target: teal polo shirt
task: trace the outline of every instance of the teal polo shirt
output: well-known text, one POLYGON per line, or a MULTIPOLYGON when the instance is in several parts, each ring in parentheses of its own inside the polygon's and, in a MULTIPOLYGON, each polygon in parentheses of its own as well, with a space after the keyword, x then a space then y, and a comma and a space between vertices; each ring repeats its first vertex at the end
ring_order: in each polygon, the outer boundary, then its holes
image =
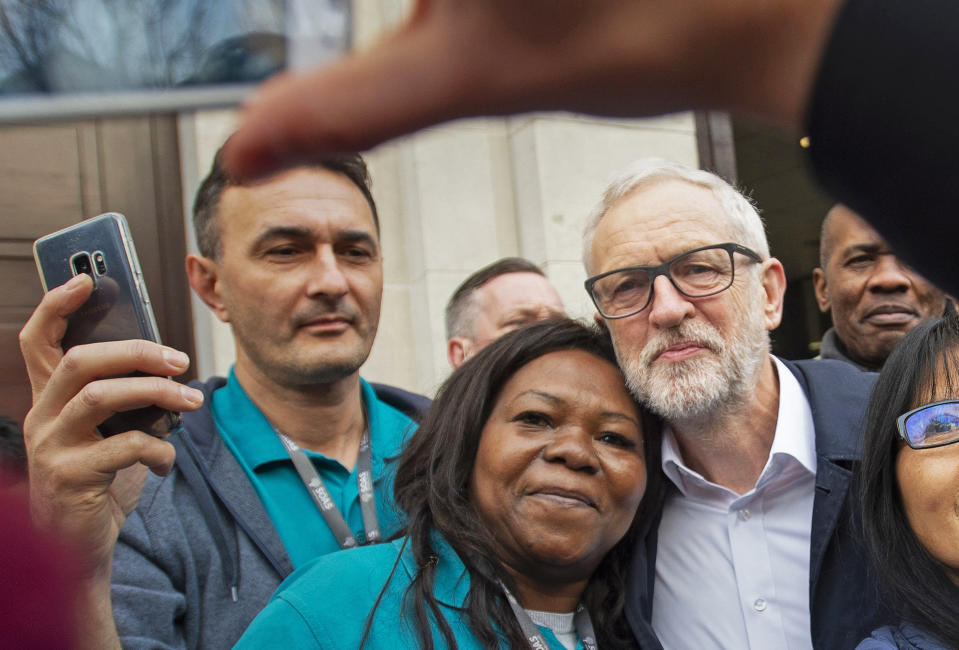
MULTIPOLYGON (((237 459, 260 498, 295 567, 299 567, 318 556, 340 550, 338 542, 330 530, 270 423, 247 395, 231 370, 227 383, 214 392, 211 407, 215 423, 227 446, 237 459)), ((393 472, 388 459, 398 456, 406 439, 416 429, 416 424, 400 411, 379 400, 371 386, 361 379, 361 393, 370 431, 371 459, 377 515, 383 538, 387 538, 399 530, 403 522, 402 514, 395 508, 392 490, 393 472)), ((303 450, 311 459, 337 507, 358 540, 365 539, 358 489, 356 468, 350 471, 337 461, 322 454, 303 450)))
MULTIPOLYGON (((286 648, 358 648, 373 607, 378 606, 363 648, 370 650, 389 650, 421 647, 406 594, 418 567, 412 548, 401 538, 392 542, 356 549, 319 558, 290 575, 281 583, 270 602, 256 617, 234 647, 238 649, 256 649, 275 645, 280 638, 286 648), (336 597, 331 599, 331 585, 335 586, 336 597)), ((431 538, 431 547, 439 555, 432 589, 460 650, 484 650, 473 632, 464 610, 470 586, 469 573, 458 555, 441 536, 434 532, 431 538)), ((566 650, 549 628, 538 626, 550 650, 566 650)), ((430 615, 434 647, 445 647, 435 617, 430 615)), ((583 650, 582 640, 578 640, 576 649, 583 650)))

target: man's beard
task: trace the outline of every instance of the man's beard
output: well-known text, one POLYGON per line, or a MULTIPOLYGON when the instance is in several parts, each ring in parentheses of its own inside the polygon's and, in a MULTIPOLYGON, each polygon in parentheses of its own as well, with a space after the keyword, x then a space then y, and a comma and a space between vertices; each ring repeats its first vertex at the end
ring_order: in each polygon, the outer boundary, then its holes
POLYGON ((363 323, 357 310, 344 306, 334 308, 318 304, 292 315, 289 328, 282 328, 263 319, 259 314, 251 314, 249 310, 233 310, 238 315, 231 320, 233 335, 239 346, 257 369, 278 386, 294 389, 310 389, 320 385, 333 384, 357 372, 368 357, 376 329, 356 328, 356 339, 347 344, 330 342, 319 349, 309 344, 307 337, 301 336, 298 344, 296 338, 298 329, 314 319, 330 313, 336 313, 348 318, 355 328, 357 322, 363 323))
POLYGON ((760 314, 746 314, 733 328, 733 336, 726 342, 715 327, 699 321, 685 321, 675 328, 663 331, 650 341, 637 357, 625 358, 622 347, 617 345, 617 356, 631 392, 648 408, 670 422, 711 418, 742 402, 744 397, 754 388, 756 375, 769 350, 769 340, 760 314), (660 354, 671 346, 682 342, 694 343, 708 349, 691 358, 674 362, 656 361, 660 354))

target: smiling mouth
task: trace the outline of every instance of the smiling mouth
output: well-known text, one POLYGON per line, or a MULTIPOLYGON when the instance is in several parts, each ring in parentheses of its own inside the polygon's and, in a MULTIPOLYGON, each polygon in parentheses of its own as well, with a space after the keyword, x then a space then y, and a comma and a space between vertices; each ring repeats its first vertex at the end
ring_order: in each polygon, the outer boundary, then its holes
POLYGON ((910 323, 917 317, 915 311, 906 307, 891 305, 884 305, 872 310, 865 316, 863 320, 874 325, 881 326, 898 326, 910 323))
POLYGON ((595 503, 592 499, 581 493, 557 488, 545 488, 529 494, 531 496, 546 500, 561 506, 573 508, 580 507, 586 507, 598 509, 595 503))

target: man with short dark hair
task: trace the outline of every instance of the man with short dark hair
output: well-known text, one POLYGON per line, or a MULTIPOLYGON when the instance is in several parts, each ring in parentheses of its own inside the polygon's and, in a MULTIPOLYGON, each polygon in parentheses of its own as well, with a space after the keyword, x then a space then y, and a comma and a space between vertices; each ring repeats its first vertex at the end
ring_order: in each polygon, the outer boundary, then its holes
POLYGON ((897 343, 913 326, 943 315, 946 299, 943 293, 898 258, 888 243, 857 214, 844 205, 837 204, 827 214, 822 225, 820 241, 820 267, 813 270, 813 282, 818 305, 823 314, 830 311, 833 325, 823 336, 820 354, 821 358, 838 359, 852 364, 863 370, 878 371, 897 343))
POLYGON ((675 163, 648 159, 626 170, 612 182, 588 222, 585 238, 586 287, 612 337, 620 366, 634 395, 664 420, 661 466, 669 486, 658 521, 636 547, 626 611, 641 647, 657 647, 656 634, 666 648, 851 648, 881 622, 875 584, 853 521, 855 504, 846 496, 857 459, 858 426, 872 385, 872 376, 835 361, 787 362, 770 355, 769 331, 779 326, 786 283, 782 264, 771 256, 760 216, 748 200, 716 175, 675 163))
POLYGON ((492 263, 471 274, 454 292, 446 307, 447 352, 450 363, 455 369, 487 345, 506 333, 540 320, 565 314, 563 303, 556 290, 539 267, 523 258, 507 257, 492 263))
POLYGON ((143 341, 80 345, 61 356, 59 346, 67 315, 84 301, 93 287, 81 278, 48 293, 20 337, 35 391, 34 407, 26 419, 33 509, 41 522, 76 539, 85 552, 82 642, 85 647, 230 647, 268 600, 282 579, 315 556, 386 538, 400 527, 401 515, 393 509, 389 464, 415 426, 410 417, 426 400, 397 389, 376 387, 359 378, 359 368, 368 356, 377 329, 383 281, 378 221, 364 161, 353 154, 332 156, 315 164, 288 169, 260 181, 238 184, 223 173, 218 157, 197 195, 195 224, 202 254, 187 256, 187 272, 194 291, 234 333, 237 360, 229 375, 189 389, 159 377, 101 379, 137 371, 161 376, 182 373, 189 361, 179 352, 143 341), (94 427, 109 413, 146 403, 184 411, 184 428, 165 442, 136 431, 101 439, 94 427), (140 494, 119 471, 134 463, 145 463, 167 477, 150 476, 140 494))

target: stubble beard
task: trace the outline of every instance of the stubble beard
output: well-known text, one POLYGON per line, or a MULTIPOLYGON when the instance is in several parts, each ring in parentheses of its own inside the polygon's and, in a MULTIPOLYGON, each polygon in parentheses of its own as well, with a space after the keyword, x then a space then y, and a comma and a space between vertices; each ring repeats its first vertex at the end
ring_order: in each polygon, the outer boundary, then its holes
POLYGON ((308 343, 295 344, 296 330, 307 318, 302 317, 292 323, 288 334, 280 336, 273 327, 257 318, 241 321, 235 320, 231 323, 234 336, 238 344, 257 369, 277 385, 285 388, 303 390, 336 383, 356 373, 369 356, 375 331, 358 328, 354 335, 361 341, 335 343, 330 341, 328 355, 311 349, 308 343))
POLYGON ((762 363, 769 352, 769 340, 760 313, 758 318, 753 314, 747 314, 735 328, 728 343, 714 326, 699 321, 685 321, 678 326, 661 332, 647 344, 638 356, 621 354, 622 347, 617 345, 617 356, 630 390, 639 401, 668 422, 699 421, 713 419, 742 403, 754 387, 762 363), (670 346, 682 342, 693 342, 709 350, 691 358, 673 362, 657 361, 660 354, 670 346))

